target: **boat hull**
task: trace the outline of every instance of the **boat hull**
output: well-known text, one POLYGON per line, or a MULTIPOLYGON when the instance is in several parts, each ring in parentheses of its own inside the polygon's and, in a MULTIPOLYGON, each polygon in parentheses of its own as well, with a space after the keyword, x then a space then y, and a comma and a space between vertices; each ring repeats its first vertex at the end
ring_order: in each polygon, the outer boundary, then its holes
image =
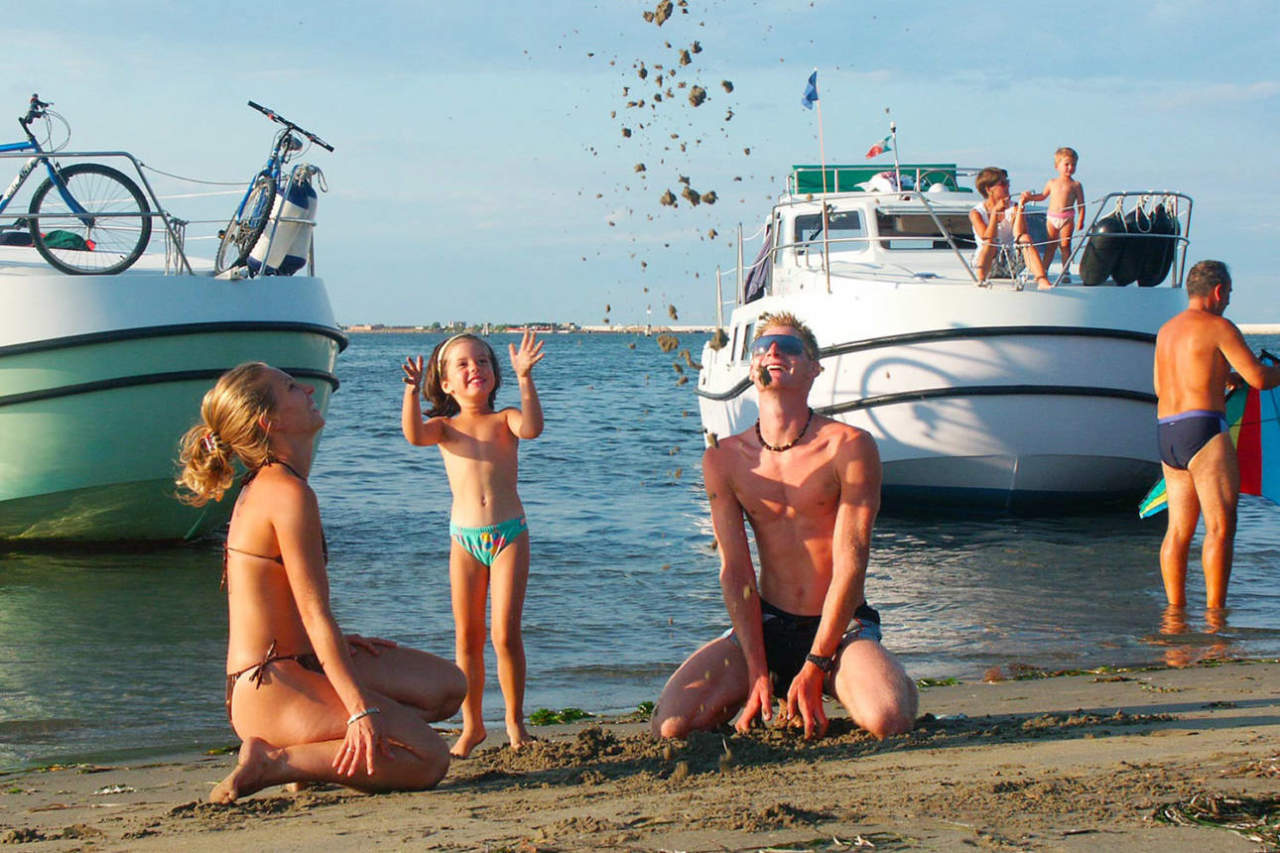
POLYGON ((322 280, 304 277, 228 282, 202 276, 164 276, 144 272, 104 278, 26 275, 0 278, 0 461, 0 539, 76 541, 171 540, 197 537, 223 524, 230 513, 231 499, 197 509, 178 502, 174 482, 179 436, 198 419, 201 398, 222 372, 244 361, 261 360, 293 373, 315 388, 317 403, 323 412, 337 383, 332 369, 345 339, 334 323, 322 280))
POLYGON ((1182 290, 1061 287, 1049 292, 946 284, 893 285, 858 281, 856 290, 763 299, 734 312, 735 352, 704 350, 698 392, 704 428, 719 437, 749 429, 758 415, 756 389, 748 383, 743 340, 759 313, 786 309, 811 325, 822 347, 822 371, 808 398, 816 411, 871 432, 883 462, 883 495, 887 505, 909 508, 920 505, 1013 510, 1088 508, 1138 499, 1160 475, 1155 438, 1155 399, 1151 386, 1155 331, 1186 303, 1182 290))

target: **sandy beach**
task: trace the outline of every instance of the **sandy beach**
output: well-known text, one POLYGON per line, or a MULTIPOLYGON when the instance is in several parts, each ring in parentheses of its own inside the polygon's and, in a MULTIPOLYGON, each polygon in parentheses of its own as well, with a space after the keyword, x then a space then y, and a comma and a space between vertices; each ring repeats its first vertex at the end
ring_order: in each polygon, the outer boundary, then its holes
POLYGON ((1268 661, 1140 671, 1115 671, 930 687, 922 690, 920 723, 914 732, 879 743, 836 718, 826 739, 807 743, 792 731, 770 728, 744 736, 717 731, 667 745, 653 741, 639 721, 611 720, 535 729, 542 741, 516 754, 493 737, 468 760, 457 761, 436 791, 369 796, 329 787, 294 793, 272 788, 225 808, 202 801, 235 760, 233 755, 185 756, 141 765, 68 767, 0 775, 0 842, 45 851, 83 850, 368 849, 372 848, 540 851, 610 849, 709 851, 717 850, 984 849, 1244 851, 1276 848, 1280 812, 1280 662, 1268 661), (1213 823, 1255 827, 1234 832, 1213 823))

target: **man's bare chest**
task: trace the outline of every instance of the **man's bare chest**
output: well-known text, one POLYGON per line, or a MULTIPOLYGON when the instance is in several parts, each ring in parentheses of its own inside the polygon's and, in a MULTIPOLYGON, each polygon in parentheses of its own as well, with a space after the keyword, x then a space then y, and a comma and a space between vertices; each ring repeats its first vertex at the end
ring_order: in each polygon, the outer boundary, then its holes
POLYGON ((839 485, 824 466, 802 472, 790 471, 782 478, 771 478, 764 472, 750 472, 734 481, 739 502, 749 516, 757 520, 807 518, 820 517, 833 511, 839 500, 839 485))

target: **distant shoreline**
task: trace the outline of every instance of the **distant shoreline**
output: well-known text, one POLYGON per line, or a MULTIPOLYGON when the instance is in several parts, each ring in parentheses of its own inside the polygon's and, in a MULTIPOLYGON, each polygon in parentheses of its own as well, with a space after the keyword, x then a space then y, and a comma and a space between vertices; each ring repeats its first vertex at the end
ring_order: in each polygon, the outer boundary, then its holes
POLYGON ((1236 325, 1243 334, 1280 334, 1280 323, 1242 323, 1236 325))

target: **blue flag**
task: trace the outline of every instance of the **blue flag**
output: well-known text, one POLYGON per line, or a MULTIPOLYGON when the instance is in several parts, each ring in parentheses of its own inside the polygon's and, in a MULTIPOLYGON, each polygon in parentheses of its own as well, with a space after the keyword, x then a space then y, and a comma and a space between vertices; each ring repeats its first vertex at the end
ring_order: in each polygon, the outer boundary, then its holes
POLYGON ((802 106, 808 109, 813 109, 813 105, 819 100, 816 81, 817 77, 816 69, 808 78, 808 82, 802 97, 802 106))

